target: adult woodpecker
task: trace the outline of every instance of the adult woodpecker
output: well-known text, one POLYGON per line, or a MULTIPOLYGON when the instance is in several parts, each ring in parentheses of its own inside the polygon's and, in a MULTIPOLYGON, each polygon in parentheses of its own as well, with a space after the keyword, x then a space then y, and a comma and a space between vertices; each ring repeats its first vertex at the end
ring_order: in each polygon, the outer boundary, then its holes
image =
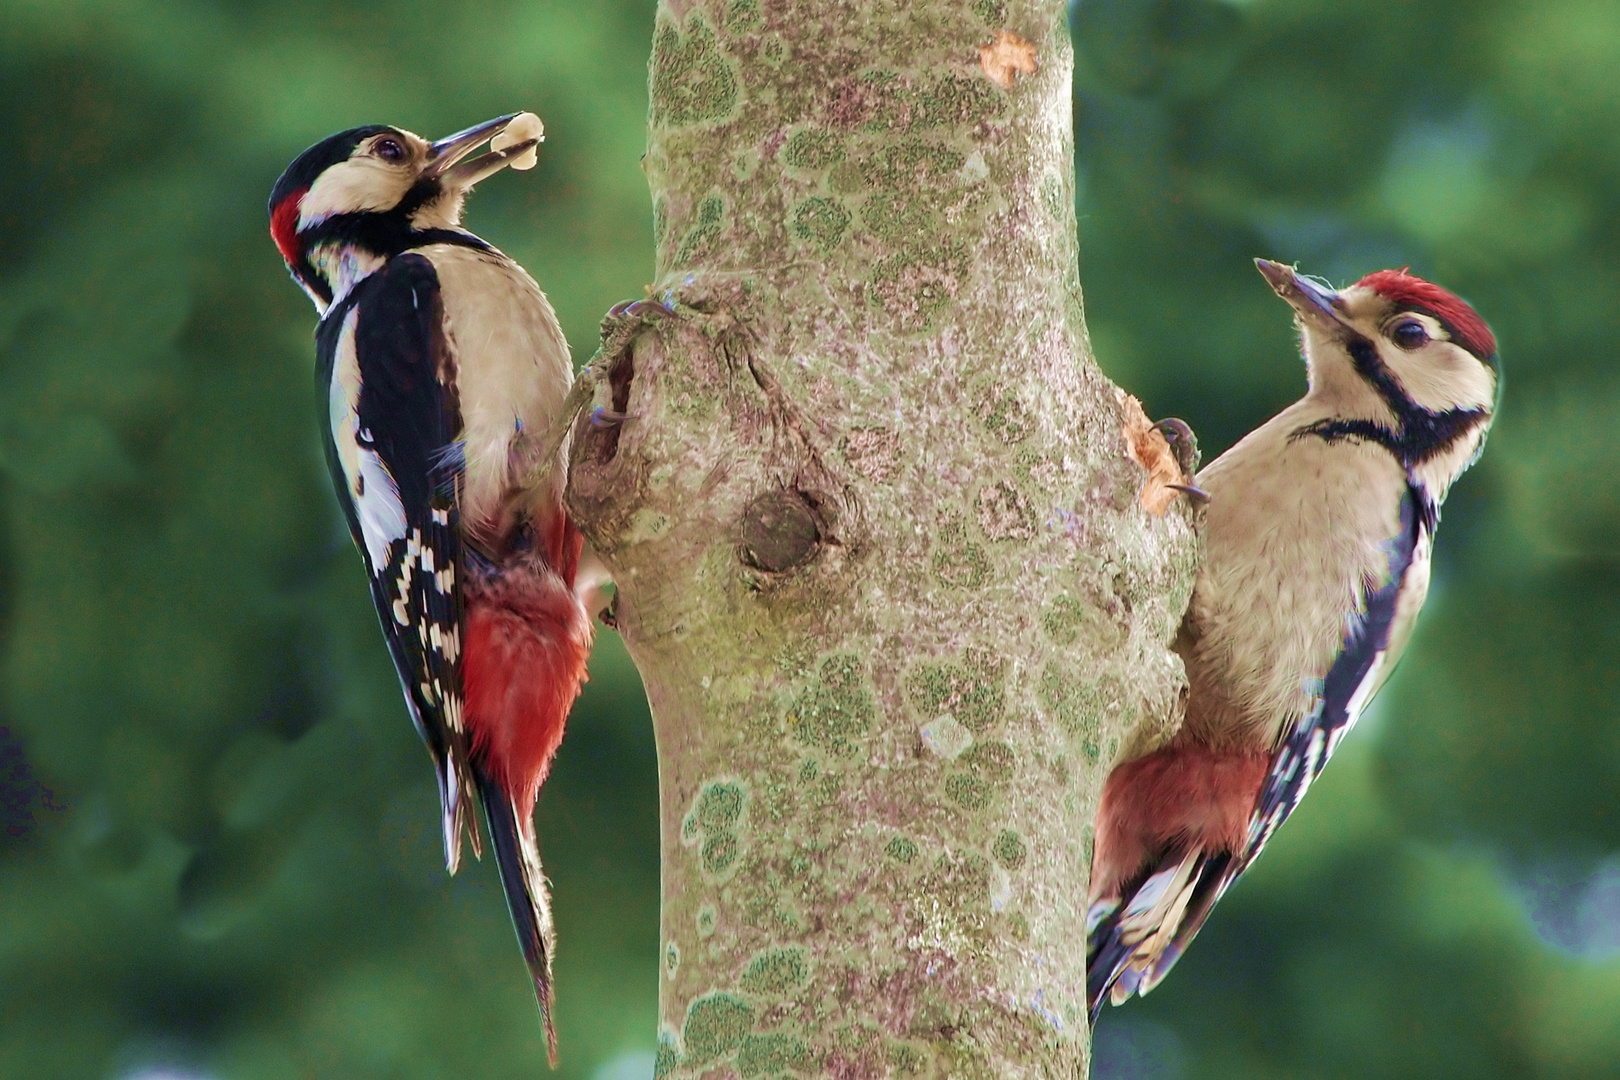
POLYGON ((587 603, 598 580, 580 572, 582 539, 561 505, 566 456, 555 436, 572 377, 569 350, 552 308, 534 280, 514 261, 459 225, 464 196, 473 186, 509 165, 527 167, 538 142, 538 119, 522 114, 496 119, 432 143, 399 128, 367 125, 335 134, 301 153, 276 183, 269 204, 271 233, 295 281, 310 295, 320 315, 316 338, 326 456, 337 495, 367 570, 373 598, 412 718, 433 759, 439 789, 447 869, 458 869, 463 832, 482 855, 473 808, 481 803, 509 907, 540 1006, 550 1055, 555 1064, 552 982, 553 926, 532 821, 533 806, 583 681, 593 633, 587 603), (491 151, 467 156, 487 141, 491 151))
POLYGON ((1195 482, 1208 496, 1204 561, 1174 647, 1185 663, 1190 688, 1183 725, 1165 747, 1116 767, 1106 780, 1096 823, 1088 924, 1088 1003, 1094 1020, 1106 996, 1117 1004, 1156 985, 1181 955, 1225 890, 1249 866, 1304 793, 1399 659, 1426 596, 1431 548, 1442 502, 1452 483, 1480 454, 1497 398, 1499 376, 1494 335, 1470 306, 1441 287, 1395 269, 1371 274, 1339 293, 1278 263, 1256 260, 1260 272, 1296 313, 1308 375, 1308 393, 1198 473, 1195 482))

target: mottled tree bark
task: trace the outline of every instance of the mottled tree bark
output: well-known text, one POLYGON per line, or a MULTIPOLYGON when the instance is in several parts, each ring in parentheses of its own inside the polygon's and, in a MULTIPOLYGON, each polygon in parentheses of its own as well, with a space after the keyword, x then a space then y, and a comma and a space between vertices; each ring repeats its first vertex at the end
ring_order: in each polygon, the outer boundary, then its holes
POLYGON ((1175 722, 1183 673, 1167 646, 1189 592, 1197 545, 1185 506, 1154 517, 1137 500, 1146 474, 1126 457, 1120 403, 1090 357, 1079 290, 1072 184, 1071 52, 1060 1, 664 0, 656 17, 647 170, 654 200, 658 301, 605 324, 597 405, 628 420, 581 419, 573 451, 569 504, 618 580, 617 619, 650 695, 660 758, 663 866, 660 1076, 1084 1076, 1086 1060, 1084 916, 1092 814, 1107 765, 1125 743, 1156 739, 1175 722))

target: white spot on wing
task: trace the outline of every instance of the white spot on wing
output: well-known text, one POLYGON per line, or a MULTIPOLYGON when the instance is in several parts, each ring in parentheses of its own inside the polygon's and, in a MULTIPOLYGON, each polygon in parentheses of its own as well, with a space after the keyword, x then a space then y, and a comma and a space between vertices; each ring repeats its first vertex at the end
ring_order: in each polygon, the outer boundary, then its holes
POLYGON ((404 537, 406 529, 405 511, 394 480, 379 456, 372 450, 359 448, 359 470, 364 489, 356 501, 362 535, 373 567, 386 566, 388 545, 404 537))
POLYGON ((361 378, 355 340, 357 312, 351 310, 345 317, 339 336, 329 392, 329 422, 339 461, 347 482, 349 496, 355 508, 367 556, 374 573, 386 566, 389 545, 405 536, 406 524, 404 510, 395 481, 376 452, 361 444, 363 434, 359 431, 357 410, 361 389, 361 378))
POLYGON ((356 436, 356 412, 360 389, 360 376, 355 339, 358 312, 352 308, 346 315, 338 337, 329 392, 329 428, 337 449, 340 462, 351 492, 359 475, 356 436))

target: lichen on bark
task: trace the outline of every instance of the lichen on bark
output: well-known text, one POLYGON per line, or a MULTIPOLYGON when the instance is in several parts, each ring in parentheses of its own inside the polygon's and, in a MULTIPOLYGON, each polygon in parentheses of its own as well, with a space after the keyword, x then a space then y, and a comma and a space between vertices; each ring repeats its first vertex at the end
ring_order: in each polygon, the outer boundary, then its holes
POLYGON ((1082 1076, 1087 1064, 1084 915, 1092 813, 1109 762, 1127 742, 1160 737, 1174 726, 1182 671, 1167 647, 1190 590, 1197 542, 1187 506, 1153 517, 1136 502, 1145 472, 1126 458, 1118 403, 1088 352, 1077 270, 1067 27, 1062 3, 665 1, 656 16, 647 169, 656 217, 658 301, 605 322, 598 418, 576 426, 568 504, 617 579, 617 619, 648 690, 660 757, 663 887, 659 1076, 1082 1076), (1036 70, 989 69, 980 48, 1009 40, 1028 44, 1036 70))

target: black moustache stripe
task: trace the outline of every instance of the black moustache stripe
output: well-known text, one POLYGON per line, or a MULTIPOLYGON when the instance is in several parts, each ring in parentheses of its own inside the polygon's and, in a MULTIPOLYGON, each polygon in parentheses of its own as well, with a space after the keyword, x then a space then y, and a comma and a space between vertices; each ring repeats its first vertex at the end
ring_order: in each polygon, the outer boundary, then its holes
POLYGON ((369 212, 336 214, 301 234, 300 238, 306 251, 333 240, 351 244, 384 258, 389 258, 414 248, 437 243, 453 244, 489 251, 490 245, 470 233, 449 229, 415 229, 410 225, 408 212, 401 208, 384 213, 369 212))
POLYGON ((1348 347, 1355 370, 1375 391, 1396 417, 1398 428, 1394 430, 1374 421, 1363 419, 1327 419, 1298 429, 1290 435, 1291 440, 1309 436, 1319 437, 1330 443, 1348 439, 1359 439, 1385 447, 1409 473, 1412 468, 1448 450, 1489 418, 1487 411, 1479 408, 1459 408, 1436 412, 1426 409, 1410 399, 1378 355, 1374 343, 1359 335, 1350 340, 1348 347))
POLYGON ((386 212, 360 212, 336 214, 300 234, 301 257, 298 275, 328 306, 333 301, 330 286, 315 270, 308 257, 308 252, 325 243, 336 241, 362 249, 385 259, 391 258, 409 250, 433 244, 447 244, 491 251, 491 246, 476 236, 460 230, 446 229, 414 229, 408 218, 426 199, 417 195, 428 185, 418 184, 398 207, 386 212))

